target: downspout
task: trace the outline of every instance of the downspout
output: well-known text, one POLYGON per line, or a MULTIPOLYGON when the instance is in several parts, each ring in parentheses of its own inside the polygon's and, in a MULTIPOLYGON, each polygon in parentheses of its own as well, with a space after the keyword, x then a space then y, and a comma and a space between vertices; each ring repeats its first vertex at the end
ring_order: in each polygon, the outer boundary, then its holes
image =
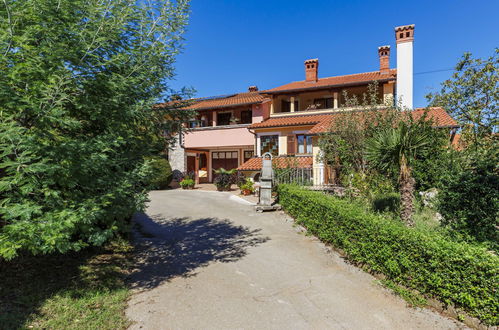
POLYGON ((251 129, 249 128, 247 128, 250 133, 254 135, 255 142, 254 145, 254 153, 256 156, 257 150, 257 136, 255 132, 251 131, 251 129))

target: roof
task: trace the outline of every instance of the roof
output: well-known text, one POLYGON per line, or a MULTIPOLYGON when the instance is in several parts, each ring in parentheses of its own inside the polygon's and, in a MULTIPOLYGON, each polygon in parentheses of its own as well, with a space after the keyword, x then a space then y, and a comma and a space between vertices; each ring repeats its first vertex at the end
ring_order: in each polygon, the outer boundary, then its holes
MULTIPOLYGON (((242 93, 211 97, 207 98, 203 98, 187 100, 183 100, 182 102, 193 102, 188 106, 184 108, 187 110, 199 110, 220 108, 240 106, 262 103, 266 98, 257 91, 254 92, 246 92, 242 93)), ((169 103, 163 103, 156 106, 165 106, 170 105, 169 103)))
MULTIPOLYGON (((290 167, 295 168, 311 168, 313 163, 313 156, 296 156, 290 157, 282 156, 278 156, 272 158, 273 164, 279 168, 286 168, 290 167)), ((238 170, 242 171, 246 171, 261 170, 262 166, 262 157, 253 157, 248 160, 237 168, 238 170)))
MULTIPOLYGON (((248 129, 253 129, 277 127, 299 126, 308 125, 312 126, 308 133, 309 134, 318 134, 326 132, 330 128, 332 123, 352 112, 338 112, 325 114, 303 115, 280 117, 272 117, 260 123, 256 123, 249 126, 248 129)), ((418 108, 411 112, 410 112, 414 119, 419 119, 426 112, 429 119, 433 120, 434 127, 458 127, 456 122, 443 108, 437 107, 432 108, 418 108)), ((366 111, 357 111, 353 113, 361 120, 367 115, 373 113, 366 111)))
POLYGON ((369 72, 354 74, 330 77, 324 78, 320 78, 316 81, 299 81, 293 82, 274 88, 263 91, 261 92, 264 93, 273 94, 283 92, 313 89, 318 89, 330 87, 337 87, 362 84, 374 81, 387 81, 396 79, 396 69, 390 69, 389 74, 383 74, 379 71, 369 72))

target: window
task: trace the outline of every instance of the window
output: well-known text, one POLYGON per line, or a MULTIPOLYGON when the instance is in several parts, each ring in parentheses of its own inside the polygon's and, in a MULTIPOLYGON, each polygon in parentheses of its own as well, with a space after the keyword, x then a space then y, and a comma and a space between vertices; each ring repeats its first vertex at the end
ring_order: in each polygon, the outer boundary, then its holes
POLYGON ((244 151, 244 162, 245 162, 254 156, 254 151, 252 150, 250 151, 244 151))
MULTIPOLYGON (((282 100, 281 105, 281 112, 290 112, 291 110, 291 103, 290 101, 282 100)), ((298 101, 294 101, 294 109, 295 111, 299 111, 298 105, 298 101)))
POLYGON ((212 159, 236 159, 238 158, 238 154, 236 150, 235 152, 213 152, 212 155, 212 159))
POLYGON ((266 154, 264 153, 269 152, 273 155, 278 155, 278 135, 269 135, 265 136, 261 136, 260 139, 261 155, 266 154))
POLYGON ((333 98, 321 98, 317 99, 314 99, 314 105, 316 105, 316 109, 329 109, 333 108, 334 104, 333 102, 333 98))
POLYGON ((241 112, 241 119, 240 123, 243 124, 251 124, 252 122, 252 110, 245 110, 241 112))
POLYGON ((217 126, 226 125, 230 125, 230 121, 232 114, 229 112, 225 112, 227 113, 217 113, 217 126))
POLYGON ((189 128, 205 127, 206 126, 206 122, 202 120, 192 120, 188 122, 189 128))
POLYGON ((298 151, 297 149, 298 154, 312 154, 312 136, 308 135, 297 135, 297 140, 298 151))

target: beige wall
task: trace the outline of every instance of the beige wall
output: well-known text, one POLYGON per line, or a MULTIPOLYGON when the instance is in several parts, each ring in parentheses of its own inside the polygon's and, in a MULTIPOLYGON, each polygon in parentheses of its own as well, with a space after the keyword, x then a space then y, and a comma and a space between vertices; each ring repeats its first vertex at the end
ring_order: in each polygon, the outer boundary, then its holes
MULTIPOLYGON (((343 91, 346 90, 347 94, 350 98, 356 97, 359 103, 363 102, 364 97, 368 92, 368 85, 363 86, 351 87, 345 89, 327 89, 319 91, 295 93, 297 94, 277 95, 273 96, 272 101, 273 113, 281 113, 281 104, 282 100, 291 101, 291 97, 294 97, 299 102, 298 108, 294 111, 304 111, 314 104, 314 99, 327 98, 334 98, 334 94, 337 93, 338 103, 338 107, 346 107, 346 102, 343 91)), ((378 94, 379 99, 382 103, 385 98, 384 94, 392 94, 393 96, 393 84, 379 85, 378 94), (391 85, 392 87, 385 87, 385 85, 391 85)))

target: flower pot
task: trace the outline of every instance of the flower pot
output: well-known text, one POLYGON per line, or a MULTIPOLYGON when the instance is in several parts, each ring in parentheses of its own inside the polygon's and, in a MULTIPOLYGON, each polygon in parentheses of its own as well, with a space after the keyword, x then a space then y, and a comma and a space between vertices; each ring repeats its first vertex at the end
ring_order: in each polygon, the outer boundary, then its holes
POLYGON ((244 196, 246 196, 251 195, 252 191, 249 189, 244 189, 241 191, 244 196))

